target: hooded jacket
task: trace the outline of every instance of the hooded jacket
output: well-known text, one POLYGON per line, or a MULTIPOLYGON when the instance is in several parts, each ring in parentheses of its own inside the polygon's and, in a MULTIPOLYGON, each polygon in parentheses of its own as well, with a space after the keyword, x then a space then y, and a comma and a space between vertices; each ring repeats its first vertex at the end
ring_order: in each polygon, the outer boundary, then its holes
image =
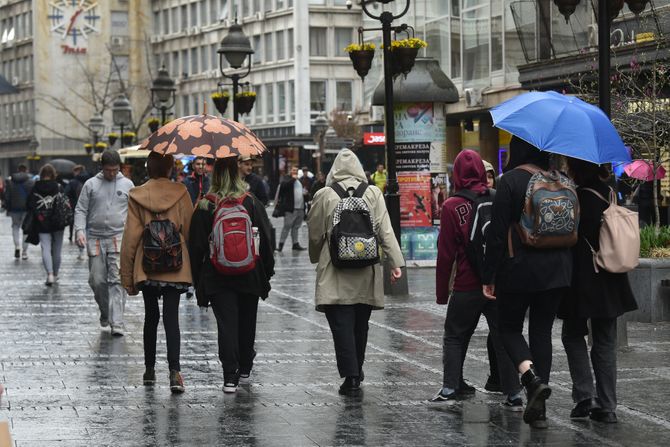
POLYGON ((104 239, 120 236, 124 229, 127 212, 129 192, 135 185, 119 172, 113 181, 106 180, 101 172, 85 182, 75 208, 74 224, 76 233, 83 231, 91 238, 104 239))
POLYGON ((8 212, 22 212, 26 211, 26 206, 28 197, 34 185, 34 182, 30 174, 23 172, 17 172, 10 177, 9 181, 5 181, 5 189, 4 193, 5 197, 5 206, 8 212))
POLYGON ((145 281, 150 280, 165 283, 192 284, 190 261, 187 246, 193 207, 187 189, 183 184, 175 183, 166 178, 159 178, 150 180, 141 186, 132 188, 129 193, 127 218, 124 230, 121 248, 120 265, 121 282, 124 287, 139 286, 145 281), (156 218, 167 219, 173 222, 180 231, 182 247, 182 266, 179 271, 173 272, 147 274, 143 269, 142 262, 144 253, 142 240, 144 228, 148 223, 156 218))
MULTIPOLYGON (((37 214, 40 210, 49 209, 53 206, 53 199, 62 189, 57 180, 38 180, 34 185, 28 197, 26 207, 28 211, 37 214)), ((63 228, 55 228, 49 218, 42 220, 35 218, 35 228, 38 233, 49 233, 63 230, 63 228)))
MULTIPOLYGON (((375 309, 382 309, 384 305, 383 274, 382 263, 356 269, 345 269, 335 268, 331 262, 328 242, 332 231, 332 215, 341 198, 329 185, 338 182, 346 189, 351 187, 355 188, 362 182, 366 182, 366 176, 358 159, 352 151, 345 149, 339 152, 327 177, 326 186, 315 193, 308 216, 309 248, 310 261, 317 264, 315 302, 317 311, 324 311, 324 305, 341 305, 364 304, 370 305, 375 309)), ((404 266, 404 259, 392 228, 382 192, 375 186, 370 185, 362 196, 370 210, 377 233, 379 243, 392 268, 404 266)))
POLYGON ((528 183, 532 175, 521 169, 513 169, 523 164, 533 164, 543 169, 549 169, 549 153, 543 152, 517 137, 513 137, 510 144, 510 159, 498 184, 492 210, 492 220, 486 236, 486 253, 481 284, 495 284, 497 289, 505 292, 530 293, 570 286, 572 274, 572 258, 570 248, 537 249, 523 245, 516 231, 511 231, 512 245, 515 257, 510 257, 508 246, 508 236, 511 225, 520 221, 528 183))
MULTIPOLYGON (((456 270, 453 285, 453 291, 469 291, 481 289, 480 280, 467 258, 465 249, 469 236, 469 225, 473 208, 471 202, 465 198, 457 196, 452 196, 443 203, 440 221, 440 231, 438 239, 438 248, 436 278, 436 300, 438 304, 447 304, 450 293, 450 282, 454 265, 456 270)), ((454 162, 453 175, 454 188, 457 193, 462 190, 469 190, 479 195, 487 194, 486 172, 482 160, 477 152, 470 150, 464 150, 458 154, 454 162)))

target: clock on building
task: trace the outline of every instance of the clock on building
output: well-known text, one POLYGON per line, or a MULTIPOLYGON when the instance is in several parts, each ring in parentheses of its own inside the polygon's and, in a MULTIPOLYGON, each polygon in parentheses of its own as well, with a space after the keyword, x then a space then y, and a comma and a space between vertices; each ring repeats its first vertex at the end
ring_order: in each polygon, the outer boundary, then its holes
POLYGON ((60 37, 63 41, 67 41, 75 48, 88 38, 91 33, 100 33, 99 25, 100 17, 98 14, 98 4, 96 1, 84 0, 57 0, 49 3, 50 11, 49 18, 51 25, 51 32, 60 37))

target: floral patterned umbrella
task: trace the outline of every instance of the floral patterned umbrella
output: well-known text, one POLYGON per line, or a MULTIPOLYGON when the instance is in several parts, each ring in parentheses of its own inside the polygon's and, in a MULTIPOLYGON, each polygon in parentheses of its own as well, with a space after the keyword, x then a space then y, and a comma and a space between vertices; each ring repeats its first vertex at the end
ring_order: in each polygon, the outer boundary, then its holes
POLYGON ((266 151, 266 147, 256 135, 244 125, 234 121, 204 114, 178 118, 164 125, 151 135, 140 145, 139 149, 146 149, 155 151, 163 155, 170 154, 185 154, 208 158, 222 158, 244 156, 257 156, 266 151))

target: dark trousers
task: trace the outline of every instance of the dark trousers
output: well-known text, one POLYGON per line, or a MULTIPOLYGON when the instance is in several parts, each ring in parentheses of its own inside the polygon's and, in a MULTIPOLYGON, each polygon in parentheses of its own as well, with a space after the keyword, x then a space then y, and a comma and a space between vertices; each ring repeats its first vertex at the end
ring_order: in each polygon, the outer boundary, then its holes
POLYGON ((371 315, 372 306, 363 304, 355 304, 353 305, 330 305, 324 306, 327 319, 333 336, 338 370, 340 377, 358 377, 362 370, 367 342, 368 330, 368 322, 371 315))
POLYGON ((156 352, 157 330, 160 319, 160 311, 158 301, 162 295, 163 301, 163 323, 166 335, 167 352, 169 367, 170 370, 180 371, 180 333, 178 312, 180 295, 179 291, 172 287, 146 287, 142 289, 145 306, 145 315, 143 337, 144 344, 145 364, 146 368, 155 368, 156 352))
POLYGON ((543 383, 548 384, 552 362, 552 347, 551 334, 554 321, 561 299, 563 289, 552 289, 547 291, 528 293, 510 293, 498 292, 497 297, 499 313, 499 331, 506 351, 516 367, 524 361, 530 360, 543 383), (527 343, 522 333, 526 314, 529 308, 529 339, 527 343))
POLYGON ((254 345, 255 341, 258 303, 259 298, 253 295, 241 293, 231 289, 218 292, 211 300, 212 308, 217 321, 219 357, 225 374, 231 374, 236 372, 249 373, 252 368, 255 355, 254 345))
POLYGON ((500 379, 499 378, 498 366, 496 356, 496 354, 493 342, 493 338, 490 331, 487 337, 487 351, 489 362, 489 380, 493 383, 499 383, 500 379))
POLYGON ((567 356, 569 368, 573 384, 572 395, 574 402, 578 402, 594 397, 598 398, 603 409, 607 411, 615 411, 617 402, 616 397, 616 388, 617 372, 616 365, 617 357, 616 353, 617 343, 617 321, 615 317, 605 319, 591 319, 591 325, 593 344, 590 354, 590 361, 585 337, 588 333, 587 319, 567 319, 563 321, 562 334, 562 340, 567 356), (594 391, 591 364, 594 372, 596 386, 594 391))
POLYGON ((487 320, 498 362, 498 370, 501 378, 503 392, 507 394, 516 394, 520 389, 518 373, 505 351, 501 340, 498 334, 498 313, 496 301, 485 298, 480 290, 466 292, 454 291, 449 301, 444 326, 443 349, 443 364, 444 368, 443 387, 455 390, 459 388, 459 384, 462 374, 463 364, 471 336, 482 313, 487 320))

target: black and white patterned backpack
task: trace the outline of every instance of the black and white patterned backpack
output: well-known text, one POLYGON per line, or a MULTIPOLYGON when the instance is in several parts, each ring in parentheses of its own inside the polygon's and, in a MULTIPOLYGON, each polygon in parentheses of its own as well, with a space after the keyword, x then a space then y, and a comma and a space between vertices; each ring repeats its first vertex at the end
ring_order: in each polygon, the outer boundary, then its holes
POLYGON ((346 190, 337 182, 330 187, 339 195, 340 199, 333 213, 333 223, 329 246, 330 250, 331 261, 336 268, 358 268, 373 265, 379 262, 379 251, 377 239, 377 229, 374 224, 374 220, 368 205, 362 198, 368 186, 368 183, 362 183, 356 188, 350 188, 346 190))

